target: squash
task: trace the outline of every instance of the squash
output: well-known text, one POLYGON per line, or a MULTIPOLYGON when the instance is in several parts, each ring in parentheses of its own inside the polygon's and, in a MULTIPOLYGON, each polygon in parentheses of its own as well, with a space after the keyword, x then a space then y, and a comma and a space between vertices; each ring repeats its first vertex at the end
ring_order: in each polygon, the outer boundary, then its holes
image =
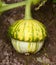
POLYGON ((36 20, 32 19, 33 20, 28 19, 30 20, 26 20, 22 19, 23 20, 19 20, 14 23, 14 24, 9 27, 8 33, 11 39, 12 44, 13 46, 18 52, 23 53, 35 53, 41 49, 43 45, 45 39, 47 35, 46 29, 44 25, 40 22, 36 20))

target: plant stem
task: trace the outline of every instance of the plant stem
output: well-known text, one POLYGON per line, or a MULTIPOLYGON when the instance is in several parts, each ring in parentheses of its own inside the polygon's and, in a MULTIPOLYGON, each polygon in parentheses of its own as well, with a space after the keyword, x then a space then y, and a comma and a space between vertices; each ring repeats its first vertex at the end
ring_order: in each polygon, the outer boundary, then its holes
POLYGON ((43 0, 39 5, 36 9, 35 7, 35 10, 39 10, 41 6, 42 7, 47 1, 48 0, 43 0))
POLYGON ((22 1, 24 2, 20 2, 11 4, 5 4, 4 6, 0 7, 0 12, 3 12, 14 8, 17 7, 21 6, 26 5, 26 1, 22 1))
POLYGON ((32 19, 31 14, 31 2, 32 4, 31 0, 27 0, 25 10, 25 19, 32 19))

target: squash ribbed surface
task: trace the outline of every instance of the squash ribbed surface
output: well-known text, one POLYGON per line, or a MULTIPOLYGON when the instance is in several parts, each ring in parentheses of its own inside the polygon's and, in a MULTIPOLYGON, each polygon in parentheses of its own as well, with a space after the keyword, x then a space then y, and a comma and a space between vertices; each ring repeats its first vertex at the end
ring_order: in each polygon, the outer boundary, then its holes
POLYGON ((45 39, 47 35, 45 26, 43 24, 36 20, 20 20, 16 21, 13 25, 10 26, 8 32, 11 37, 20 41, 33 42, 40 41, 45 39))

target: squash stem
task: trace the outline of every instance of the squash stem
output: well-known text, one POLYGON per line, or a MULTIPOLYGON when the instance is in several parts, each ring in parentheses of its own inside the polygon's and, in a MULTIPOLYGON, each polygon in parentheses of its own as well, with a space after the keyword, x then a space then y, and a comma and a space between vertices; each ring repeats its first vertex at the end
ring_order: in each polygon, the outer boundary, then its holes
POLYGON ((13 9, 13 8, 21 6, 26 5, 26 1, 22 1, 24 2, 20 2, 11 4, 5 4, 5 5, 0 7, 0 13, 1 13, 8 10, 13 9))
POLYGON ((25 10, 25 19, 32 19, 31 14, 31 5, 32 1, 31 0, 27 0, 25 10))

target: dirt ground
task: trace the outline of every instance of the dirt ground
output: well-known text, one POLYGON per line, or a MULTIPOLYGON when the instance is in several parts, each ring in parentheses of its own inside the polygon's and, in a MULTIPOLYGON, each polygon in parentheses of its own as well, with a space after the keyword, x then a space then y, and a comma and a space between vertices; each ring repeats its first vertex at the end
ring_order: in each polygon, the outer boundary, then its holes
MULTIPOLYGON (((56 5, 51 3, 52 2, 48 2, 42 7, 41 8, 41 9, 37 11, 35 11, 35 7, 36 9, 37 5, 36 6, 32 6, 32 14, 33 18, 38 20, 41 21, 45 26, 46 24, 46 26, 48 33, 48 38, 47 38, 43 47, 40 52, 37 53, 33 55, 34 54, 32 54, 28 56, 23 55, 25 54, 20 54, 17 52, 15 50, 12 46, 12 45, 9 38, 8 39, 7 33, 8 27, 15 21, 19 19, 22 19, 24 16, 24 9, 25 11, 24 6, 22 7, 16 8, 9 11, 3 13, 0 17, 0 65, 56 65, 56 5)), ((17 0, 3 0, 6 1, 7 3, 11 3, 19 1, 17 0)))

